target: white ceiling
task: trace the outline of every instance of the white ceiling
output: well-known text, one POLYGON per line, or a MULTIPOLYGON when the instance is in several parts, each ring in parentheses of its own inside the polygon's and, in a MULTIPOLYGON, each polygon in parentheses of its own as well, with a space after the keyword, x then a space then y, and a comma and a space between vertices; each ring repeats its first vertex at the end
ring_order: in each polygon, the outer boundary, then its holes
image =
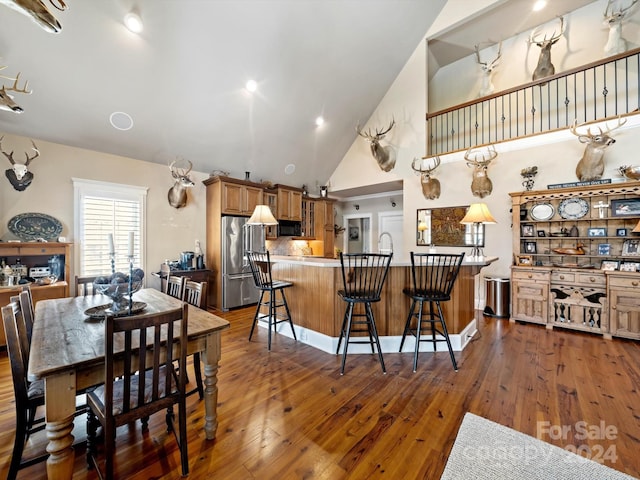
MULTIPOLYGON (((31 95, 15 94, 15 100, 26 110, 20 115, 0 111, 0 131, 163 164, 180 157, 193 161, 194 170, 208 173, 220 169, 240 178, 249 170, 253 179, 299 186, 306 183, 313 194, 316 183, 324 184, 356 138, 355 125, 366 122, 439 13, 446 0, 67 0, 68 11, 54 13, 64 28, 59 35, 45 32, 27 17, 0 5, 0 65, 7 65, 4 75, 20 73, 34 91, 31 95), (125 13, 136 6, 146 26, 141 36, 130 33, 121 23, 125 13), (130 131, 119 131, 109 125, 109 114, 120 111, 130 114, 135 124, 130 131), (258 91, 251 97, 242 88, 250 77, 258 81, 258 91), (328 122, 319 129, 313 124, 319 114, 328 122), (295 173, 286 175, 285 166, 295 164, 295 173)), ((469 22, 460 22, 430 40, 431 56, 439 67, 470 54, 475 43, 506 38, 526 27, 521 11, 530 0, 498 1, 469 22)), ((555 0, 541 22, 592 0, 555 0)), ((448 0, 460 4, 476 0, 448 0)))

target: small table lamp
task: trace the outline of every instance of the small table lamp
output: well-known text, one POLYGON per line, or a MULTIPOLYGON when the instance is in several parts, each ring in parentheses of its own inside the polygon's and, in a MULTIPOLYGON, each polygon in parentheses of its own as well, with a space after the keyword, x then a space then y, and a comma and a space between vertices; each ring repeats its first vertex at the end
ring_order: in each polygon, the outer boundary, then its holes
POLYGON ((490 212, 486 204, 484 203, 474 203, 476 204, 471 204, 465 216, 460 222, 462 224, 469 224, 473 225, 474 230, 473 234, 474 246, 471 252, 471 257, 483 257, 483 253, 479 245, 479 228, 480 224, 496 224, 497 222, 490 212))
POLYGON ((273 215, 268 205, 257 205, 252 215, 247 222, 248 225, 277 225, 278 222, 273 215))
POLYGON ((418 223, 419 239, 419 243, 421 244, 425 244, 424 232, 426 231, 428 227, 426 223, 427 222, 421 221, 418 223))

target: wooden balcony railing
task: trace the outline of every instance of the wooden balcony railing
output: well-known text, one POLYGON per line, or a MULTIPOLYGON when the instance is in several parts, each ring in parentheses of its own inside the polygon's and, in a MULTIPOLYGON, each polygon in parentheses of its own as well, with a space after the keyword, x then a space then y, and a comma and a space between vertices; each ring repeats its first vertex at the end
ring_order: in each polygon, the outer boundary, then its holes
POLYGON ((574 122, 583 123, 621 116, 640 110, 640 48, 638 48, 539 80, 432 113, 427 113, 427 154, 432 156, 464 150, 474 146, 492 144, 570 127, 574 122))

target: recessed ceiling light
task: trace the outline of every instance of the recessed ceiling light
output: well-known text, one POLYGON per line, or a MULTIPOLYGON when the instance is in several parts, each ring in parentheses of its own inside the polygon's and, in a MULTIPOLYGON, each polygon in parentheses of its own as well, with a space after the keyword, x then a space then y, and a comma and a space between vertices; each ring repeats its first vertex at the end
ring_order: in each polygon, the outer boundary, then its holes
POLYGON ((294 164, 287 164, 284 170, 285 174, 290 175, 294 173, 296 168, 294 164))
POLYGON ((318 127, 323 125, 325 121, 323 117, 322 116, 318 116, 315 121, 316 126, 318 126, 318 127))
POLYGON ((256 91, 258 86, 256 81, 254 80, 248 80, 245 86, 246 90, 252 93, 256 91))
POLYGON ((534 4, 532 10, 535 11, 539 11, 543 9, 546 6, 547 2, 546 0, 537 0, 534 4))
POLYGON ((123 131, 129 130, 133 127, 133 122, 132 117, 128 114, 124 112, 114 112, 110 115, 109 120, 111 124, 115 129, 123 131))

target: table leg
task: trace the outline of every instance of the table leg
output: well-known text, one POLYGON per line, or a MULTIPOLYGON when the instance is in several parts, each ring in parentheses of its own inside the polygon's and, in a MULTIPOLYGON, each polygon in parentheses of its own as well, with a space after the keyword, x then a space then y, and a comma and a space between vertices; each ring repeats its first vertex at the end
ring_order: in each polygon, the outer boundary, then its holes
POLYGON ((47 477, 51 479, 72 479, 75 454, 72 446, 74 439, 72 434, 75 409, 76 385, 75 371, 72 371, 50 376, 45 378, 46 433, 48 440, 47 451, 50 455, 47 461, 47 477))
POLYGON ((221 336, 219 332, 214 332, 207 335, 205 350, 202 354, 204 361, 204 377, 205 425, 204 427, 207 440, 214 440, 218 424, 217 419, 217 399, 218 395, 217 378, 218 366, 221 355, 221 336))

